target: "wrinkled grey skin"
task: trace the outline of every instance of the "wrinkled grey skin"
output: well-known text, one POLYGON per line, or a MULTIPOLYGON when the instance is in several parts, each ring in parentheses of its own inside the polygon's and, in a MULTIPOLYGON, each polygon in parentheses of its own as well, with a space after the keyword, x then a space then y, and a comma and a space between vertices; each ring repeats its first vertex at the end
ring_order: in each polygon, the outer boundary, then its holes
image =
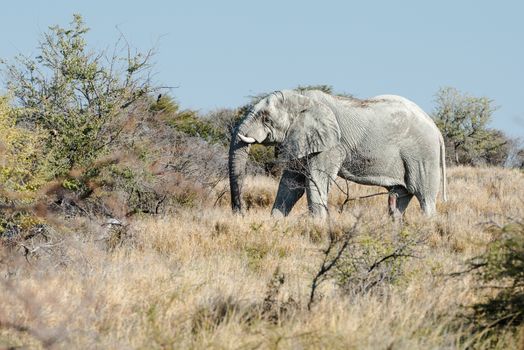
POLYGON ((278 158, 287 164, 280 182, 276 199, 272 211, 274 216, 287 216, 297 201, 306 192, 310 212, 314 215, 325 216, 327 212, 327 201, 329 189, 337 175, 343 178, 360 184, 382 186, 389 190, 389 212, 394 217, 401 217, 412 197, 416 196, 424 213, 431 217, 436 211, 436 199, 441 185, 444 201, 446 184, 444 145, 441 133, 428 115, 412 102, 399 96, 385 95, 363 100, 328 95, 320 91, 308 91, 301 93, 294 91, 274 92, 256 104, 235 130, 230 147, 229 170, 232 205, 234 211, 242 211, 241 194, 250 143, 276 145, 279 151, 278 158))

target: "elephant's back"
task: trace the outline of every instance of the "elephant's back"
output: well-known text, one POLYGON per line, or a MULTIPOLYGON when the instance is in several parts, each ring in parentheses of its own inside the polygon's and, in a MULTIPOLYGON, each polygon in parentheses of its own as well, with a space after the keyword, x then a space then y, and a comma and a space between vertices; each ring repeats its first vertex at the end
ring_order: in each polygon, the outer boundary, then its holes
POLYGON ((441 134, 438 128, 434 122, 420 107, 410 100, 400 96, 392 95, 380 95, 367 100, 367 105, 362 107, 361 112, 366 114, 368 125, 367 132, 368 140, 382 140, 383 144, 383 149, 391 148, 398 151, 401 157, 406 156, 412 158, 433 158, 437 155, 440 145, 441 134))
POLYGON ((433 120, 420 107, 410 100, 400 96, 392 95, 383 95, 372 98, 379 104, 383 104, 387 106, 387 112, 379 108, 382 113, 381 118, 387 118, 392 122, 389 136, 395 135, 400 138, 397 143, 400 155, 406 162, 437 162, 439 158, 440 146, 442 137, 440 131, 433 120))
POLYGON ((416 146, 412 143, 432 148, 439 144, 441 134, 434 122, 418 105, 406 98, 395 95, 381 95, 366 99, 359 99, 352 97, 344 97, 328 95, 317 91, 310 91, 308 96, 328 105, 335 114, 347 144, 354 148, 362 146, 366 147, 380 140, 383 146, 392 149, 399 149, 416 146))
POLYGON ((396 95, 379 95, 368 100, 373 102, 374 107, 380 111, 382 111, 378 113, 382 114, 383 108, 387 109, 389 113, 385 113, 392 118, 399 118, 403 122, 409 123, 407 125, 413 125, 410 123, 415 123, 423 125, 429 130, 435 131, 440 135, 440 131, 430 116, 425 112, 414 102, 404 97, 396 95))

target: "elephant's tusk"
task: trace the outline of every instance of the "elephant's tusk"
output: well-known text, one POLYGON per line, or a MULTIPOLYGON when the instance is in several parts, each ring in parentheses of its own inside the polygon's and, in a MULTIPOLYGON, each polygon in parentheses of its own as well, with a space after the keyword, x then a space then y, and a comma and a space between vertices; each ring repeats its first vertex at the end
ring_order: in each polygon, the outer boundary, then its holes
POLYGON ((247 137, 239 133, 238 135, 243 142, 251 144, 251 143, 255 143, 256 141, 255 139, 251 137, 247 137))

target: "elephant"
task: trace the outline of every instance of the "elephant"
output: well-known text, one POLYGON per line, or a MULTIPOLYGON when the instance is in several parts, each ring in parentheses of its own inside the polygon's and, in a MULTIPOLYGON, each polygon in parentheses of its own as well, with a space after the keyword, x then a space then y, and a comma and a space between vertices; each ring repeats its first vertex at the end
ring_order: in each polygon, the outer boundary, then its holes
POLYGON ((388 212, 394 218, 401 218, 412 197, 416 196, 425 215, 431 216, 436 213, 437 192, 442 189, 442 200, 446 202, 446 179, 445 148, 442 135, 432 119, 412 101, 396 95, 382 95, 367 99, 331 95, 318 90, 299 91, 293 90, 284 90, 271 93, 254 105, 233 130, 229 153, 229 174, 232 208, 234 212, 242 212, 241 194, 250 144, 276 145, 278 160, 283 162, 284 168, 271 214, 278 217, 287 216, 297 201, 306 193, 309 212, 315 216, 326 217, 328 192, 337 176, 359 184, 381 186, 388 190, 388 212))

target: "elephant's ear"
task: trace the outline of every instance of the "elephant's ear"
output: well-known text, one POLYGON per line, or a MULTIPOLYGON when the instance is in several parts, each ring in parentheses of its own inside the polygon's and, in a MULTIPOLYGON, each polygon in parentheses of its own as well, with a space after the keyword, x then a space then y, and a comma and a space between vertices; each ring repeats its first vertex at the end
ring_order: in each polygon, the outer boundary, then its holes
POLYGON ((304 96, 305 103, 301 103, 298 113, 291 125, 288 131, 286 138, 279 148, 279 157, 285 160, 289 160, 301 158, 313 153, 321 152, 329 149, 335 146, 339 143, 341 135, 340 129, 338 123, 334 114, 330 108, 322 103, 313 100, 304 96))

